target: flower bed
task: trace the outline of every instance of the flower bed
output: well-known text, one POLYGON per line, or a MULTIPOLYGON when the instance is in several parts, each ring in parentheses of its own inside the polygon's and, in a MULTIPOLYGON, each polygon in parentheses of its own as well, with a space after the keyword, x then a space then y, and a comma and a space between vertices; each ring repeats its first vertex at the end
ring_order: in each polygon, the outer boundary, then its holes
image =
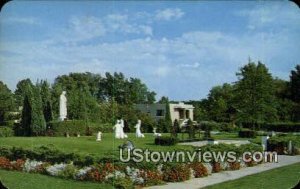
MULTIPOLYGON (((0 157, 0 169, 22 171, 32 173, 38 173, 68 179, 73 179, 83 181, 90 181, 104 183, 112 183, 119 188, 131 188, 135 186, 148 186, 161 184, 165 182, 181 182, 193 178, 198 178, 207 176, 212 173, 227 170, 237 170, 244 166, 239 162, 227 163, 214 162, 213 164, 208 163, 195 162, 189 163, 178 163, 158 164, 155 166, 156 170, 150 169, 140 169, 136 167, 126 166, 121 166, 117 164, 107 163, 100 163, 84 167, 79 167, 72 163, 61 163, 51 164, 47 162, 43 162, 39 161, 26 159, 27 160, 20 159, 12 161, 5 157, 0 157)), ((246 163, 247 166, 255 166, 251 163, 246 163)))
MULTIPOLYGON (((255 161, 244 162, 240 160, 232 163, 226 162, 214 162, 210 163, 204 162, 166 163, 141 162, 137 163, 133 162, 124 163, 116 161, 112 159, 106 159, 96 160, 89 156, 84 157, 80 157, 75 154, 65 154, 56 150, 44 148, 36 151, 30 151, 22 149, 10 149, 4 148, 0 149, 0 169, 20 171, 31 173, 37 173, 67 179, 73 179, 83 181, 89 181, 114 184, 115 188, 133 188, 136 186, 148 186, 161 184, 165 182, 181 182, 193 178, 197 178, 204 177, 217 172, 231 170, 237 170, 241 168, 258 165, 255 161)), ((241 154, 242 151, 249 151, 258 150, 258 146, 245 145, 238 148, 231 145, 209 145, 201 148, 204 151, 217 151, 236 150, 237 154, 241 154)))

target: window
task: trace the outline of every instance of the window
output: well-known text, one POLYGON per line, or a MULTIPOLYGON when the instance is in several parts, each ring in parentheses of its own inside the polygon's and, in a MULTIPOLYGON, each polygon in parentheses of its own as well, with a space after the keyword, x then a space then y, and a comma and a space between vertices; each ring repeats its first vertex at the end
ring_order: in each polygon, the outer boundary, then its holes
POLYGON ((164 116, 164 110, 157 110, 156 112, 156 116, 161 116, 159 117, 164 116))

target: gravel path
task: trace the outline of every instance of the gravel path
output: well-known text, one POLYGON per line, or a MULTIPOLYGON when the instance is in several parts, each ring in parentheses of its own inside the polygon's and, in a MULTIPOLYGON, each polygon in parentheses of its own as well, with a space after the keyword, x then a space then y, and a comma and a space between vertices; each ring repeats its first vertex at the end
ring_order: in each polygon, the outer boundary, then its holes
MULTIPOLYGON (((235 144, 237 146, 245 144, 249 144, 251 142, 247 140, 216 140, 215 142, 227 144, 235 144)), ((190 145, 198 147, 204 146, 208 144, 208 141, 198 141, 196 142, 189 142, 179 143, 179 145, 190 145)))
POLYGON ((147 187, 149 189, 197 189, 211 185, 221 183, 226 181, 233 180, 246 176, 258 173, 272 169, 296 163, 300 163, 300 156, 293 156, 279 155, 278 158, 278 163, 268 163, 257 165, 258 166, 244 168, 236 171, 225 171, 218 173, 214 173, 211 175, 207 177, 190 179, 190 180, 184 182, 174 183, 167 183, 166 185, 147 187))

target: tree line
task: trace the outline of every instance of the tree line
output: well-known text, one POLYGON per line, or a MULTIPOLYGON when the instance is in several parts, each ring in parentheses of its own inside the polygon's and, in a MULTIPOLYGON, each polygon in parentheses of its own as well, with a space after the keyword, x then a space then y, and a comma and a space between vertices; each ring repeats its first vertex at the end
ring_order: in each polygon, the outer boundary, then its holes
MULTIPOLYGON (((103 78, 100 74, 87 73, 71 73, 67 75, 62 75, 55 78, 54 82, 51 86, 46 80, 37 81, 34 85, 30 79, 25 79, 18 82, 14 93, 12 93, 4 83, 0 81, 0 102, 1 100, 0 123, 9 119, 7 115, 9 112, 18 111, 18 107, 22 107, 21 122, 19 130, 21 134, 26 136, 39 135, 46 130, 46 126, 50 121, 57 120, 59 113, 59 97, 63 90, 67 92, 67 99, 68 119, 73 120, 82 120, 105 123, 113 123, 117 117, 123 117, 132 122, 137 120, 135 111, 132 104, 139 103, 154 103, 156 93, 149 90, 147 86, 138 78, 127 78, 121 73, 116 72, 112 74, 107 72, 103 78)), ((147 119, 145 115, 139 115, 147 119)))
POLYGON ((225 83, 222 85, 213 87, 206 98, 199 101, 192 101, 186 102, 195 105, 195 119, 199 121, 204 120, 209 120, 219 122, 246 123, 252 126, 262 123, 283 122, 295 122, 300 121, 300 65, 297 65, 290 73, 290 77, 288 81, 273 77, 266 66, 260 62, 256 63, 249 60, 249 63, 244 66, 236 73, 237 81, 231 84, 225 83))
MULTIPOLYGON (((104 76, 88 72, 84 73, 72 73, 56 77, 53 83, 51 84, 45 80, 37 81, 34 85, 30 79, 25 79, 18 82, 15 91, 12 93, 4 83, 0 80, 0 126, 6 121, 18 116, 9 112, 21 112, 21 121, 19 132, 23 135, 40 135, 46 128, 48 123, 58 118, 59 110, 59 97, 62 91, 67 91, 67 97, 68 119, 73 120, 84 120, 87 122, 112 123, 117 119, 121 117, 126 120, 129 124, 134 125, 139 117, 147 125, 156 125, 155 121, 149 116, 135 110, 133 105, 139 103, 151 104, 156 102, 156 93, 152 91, 138 78, 127 78, 121 73, 116 72, 112 74, 107 72, 104 76)), ((186 103, 195 105, 194 118, 197 121, 208 121, 225 122, 234 124, 239 123, 247 123, 253 126, 259 123, 282 122, 295 122, 300 121, 300 65, 298 65, 291 71, 289 80, 287 81, 273 77, 266 66, 260 62, 256 63, 249 60, 248 64, 244 65, 237 73, 237 81, 233 83, 225 83, 222 85, 213 87, 208 94, 207 98, 200 100, 187 101, 186 103)), ((170 131, 171 125, 168 114, 165 119, 159 122, 163 132, 170 131)), ((158 102, 168 105, 169 101, 168 97, 163 96, 158 102)), ((148 131, 151 131, 150 126, 148 131)))

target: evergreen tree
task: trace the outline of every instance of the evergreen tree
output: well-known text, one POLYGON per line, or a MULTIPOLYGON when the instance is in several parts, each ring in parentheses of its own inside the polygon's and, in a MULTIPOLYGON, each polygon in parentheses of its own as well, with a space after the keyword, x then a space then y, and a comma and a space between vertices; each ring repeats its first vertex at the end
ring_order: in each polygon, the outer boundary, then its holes
POLYGON ((44 117, 42 104, 42 100, 40 94, 40 89, 37 85, 36 87, 29 83, 31 83, 32 82, 28 83, 24 86, 24 94, 23 103, 22 118, 21 123, 23 134, 23 135, 28 136, 35 136, 42 135, 46 129, 46 123, 44 117))
POLYGON ((179 129, 179 123, 177 119, 175 119, 173 124, 172 131, 172 137, 177 138, 180 127, 179 129))
POLYGON ((6 113, 10 111, 15 110, 15 102, 14 97, 12 93, 5 84, 1 81, 0 82, 0 122, 6 121, 5 119, 4 121, 5 115, 6 113))
POLYGON ((51 99, 51 95, 50 86, 47 81, 41 81, 40 85, 41 95, 43 111, 44 116, 45 120, 47 123, 53 120, 52 105, 51 99))
POLYGON ((194 125, 191 119, 189 119, 187 123, 187 127, 189 136, 189 139, 194 139, 195 137, 195 130, 194 125))
POLYGON ((292 117, 293 121, 300 121, 300 65, 297 65, 295 69, 291 71, 290 80, 291 98, 294 102, 295 103, 293 107, 293 115, 292 117))
POLYGON ((248 64, 241 68, 239 73, 237 73, 239 80, 237 83, 236 96, 238 100, 237 107, 240 111, 239 114, 239 118, 243 121, 251 123, 253 127, 257 123, 268 121, 271 122, 277 120, 277 114, 274 101, 275 101, 275 90, 272 76, 271 75, 265 65, 260 62, 257 64, 250 62, 248 64))

